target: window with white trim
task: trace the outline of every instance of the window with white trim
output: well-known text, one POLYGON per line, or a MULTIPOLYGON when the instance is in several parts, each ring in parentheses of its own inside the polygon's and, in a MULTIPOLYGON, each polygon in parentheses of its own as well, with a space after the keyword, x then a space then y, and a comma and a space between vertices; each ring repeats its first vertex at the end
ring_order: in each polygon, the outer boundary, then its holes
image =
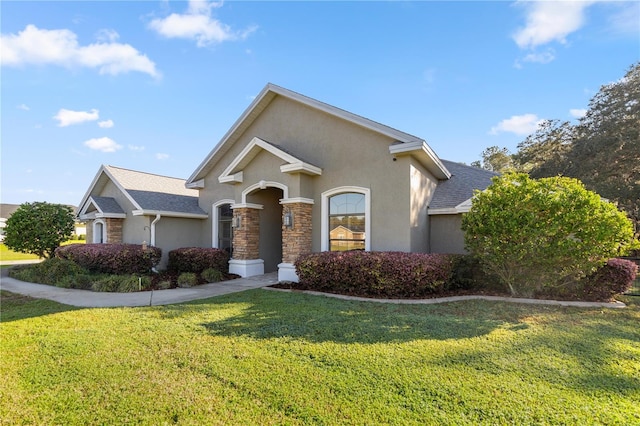
POLYGON ((230 256, 232 253, 233 230, 232 226, 233 212, 231 208, 231 204, 225 204, 218 206, 218 213, 217 217, 218 221, 218 248, 225 250, 230 256))
POLYGON ((365 250, 366 231, 365 194, 348 192, 335 195, 329 197, 329 251, 365 250))

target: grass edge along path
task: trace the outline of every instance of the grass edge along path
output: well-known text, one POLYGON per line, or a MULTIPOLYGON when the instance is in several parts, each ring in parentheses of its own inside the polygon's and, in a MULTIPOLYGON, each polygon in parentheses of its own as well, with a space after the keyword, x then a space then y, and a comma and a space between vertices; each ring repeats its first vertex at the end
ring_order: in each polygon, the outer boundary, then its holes
POLYGON ((425 306, 389 305, 338 300, 308 295, 255 290, 173 306, 134 308, 83 309, 2 293, 0 341, 0 424, 99 424, 122 423, 157 424, 640 424, 640 308, 628 297, 626 309, 583 309, 474 301, 425 306))

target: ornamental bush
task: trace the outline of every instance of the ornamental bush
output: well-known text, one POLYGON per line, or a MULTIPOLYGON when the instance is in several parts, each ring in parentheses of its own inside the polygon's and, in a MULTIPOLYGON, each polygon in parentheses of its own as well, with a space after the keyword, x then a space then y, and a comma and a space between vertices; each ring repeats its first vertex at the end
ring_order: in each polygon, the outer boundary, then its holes
POLYGON ((147 247, 145 250, 141 245, 125 244, 73 244, 61 247, 56 250, 56 257, 72 261, 92 272, 98 273, 119 274, 140 274, 148 272, 160 262, 162 252, 160 248, 154 247, 147 247))
POLYGON ((582 300, 593 301, 608 301, 612 299, 614 295, 624 293, 631 289, 636 278, 638 270, 638 266, 632 261, 621 259, 611 259, 594 273, 582 280, 578 285, 579 296, 582 300))
POLYGON ((41 202, 23 203, 8 219, 6 223, 4 244, 11 249, 18 252, 34 254, 41 258, 51 258, 61 243, 69 239, 74 231, 74 219, 71 207, 64 205, 41 202))
POLYGON ((346 252, 328 252, 307 254, 298 258, 295 265, 299 280, 295 288, 364 296, 398 298, 422 297, 444 291, 452 281, 456 257, 451 255, 395 252, 379 252, 350 251, 346 252))
POLYGON ((211 248, 185 247, 187 248, 180 248, 170 251, 168 255, 168 264, 167 269, 178 273, 185 272, 192 272, 198 274, 209 268, 215 269, 224 273, 228 273, 228 266, 229 256, 227 252, 221 249, 211 248))
POLYGON ((634 239, 632 223, 615 205, 604 200, 596 193, 586 190, 579 180, 563 177, 531 179, 525 174, 510 173, 493 179, 493 183, 484 191, 475 194, 470 211, 463 216, 462 224, 467 249, 478 258, 486 272, 495 275, 510 291, 512 295, 527 296, 552 292, 592 273, 609 259, 623 254, 638 244, 634 239))

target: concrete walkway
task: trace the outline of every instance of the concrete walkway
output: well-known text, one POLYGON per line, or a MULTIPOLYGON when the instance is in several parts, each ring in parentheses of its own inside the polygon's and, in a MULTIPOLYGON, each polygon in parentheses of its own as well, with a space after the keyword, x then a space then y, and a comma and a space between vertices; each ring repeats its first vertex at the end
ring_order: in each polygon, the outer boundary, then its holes
POLYGON ((36 298, 46 299, 69 305, 80 307, 129 307, 173 304, 202 299, 258 288, 278 291, 303 293, 346 300, 384 303, 407 304, 428 304, 445 303, 477 299, 517 303, 595 308, 625 308, 625 304, 621 302, 590 302, 531 299, 479 295, 475 296, 459 296, 425 299, 381 299, 358 297, 310 291, 303 291, 272 288, 267 286, 278 283, 277 272, 254 277, 242 278, 216 283, 207 284, 189 288, 180 288, 142 292, 126 293, 95 292, 86 290, 66 289, 47 285, 24 282, 8 277, 8 269, 4 267, 1 271, 0 289, 36 298))
POLYGON ((163 290, 127 293, 94 292, 89 290, 67 289, 47 285, 24 282, 8 277, 8 270, 3 268, 1 274, 0 289, 15 293, 32 297, 46 299, 69 305, 80 307, 129 307, 174 304, 228 294, 271 285, 278 282, 277 273, 273 273, 249 278, 242 278, 216 283, 207 284, 189 288, 179 288, 163 290))

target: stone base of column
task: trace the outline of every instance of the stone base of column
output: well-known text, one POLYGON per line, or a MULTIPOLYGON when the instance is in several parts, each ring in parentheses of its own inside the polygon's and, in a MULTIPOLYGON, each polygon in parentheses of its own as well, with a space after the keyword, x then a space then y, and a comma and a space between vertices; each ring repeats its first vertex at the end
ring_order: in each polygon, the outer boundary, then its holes
POLYGON ((300 282, 296 272, 294 264, 288 263, 280 263, 278 266, 278 278, 279 282, 300 282))
POLYGON ((232 274, 236 274, 242 277, 249 277, 264 274, 264 261, 260 259, 243 260, 231 259, 229 262, 229 272, 232 274))

